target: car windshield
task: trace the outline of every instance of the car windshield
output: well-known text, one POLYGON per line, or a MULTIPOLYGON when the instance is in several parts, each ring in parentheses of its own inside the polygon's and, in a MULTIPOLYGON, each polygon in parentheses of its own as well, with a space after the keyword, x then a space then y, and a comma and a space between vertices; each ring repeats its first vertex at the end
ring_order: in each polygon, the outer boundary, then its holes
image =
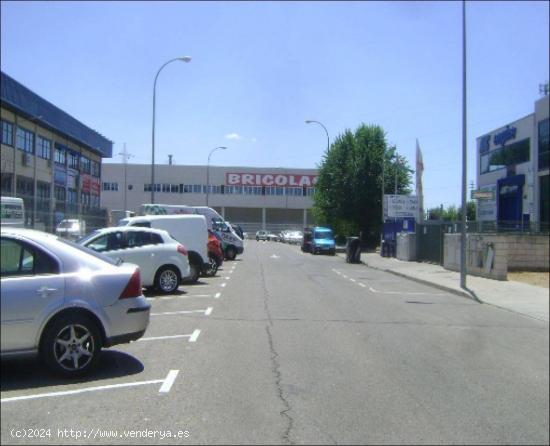
POLYGON ((315 238, 318 239, 324 240, 327 239, 332 239, 333 237, 332 232, 328 231, 320 231, 315 233, 315 238))

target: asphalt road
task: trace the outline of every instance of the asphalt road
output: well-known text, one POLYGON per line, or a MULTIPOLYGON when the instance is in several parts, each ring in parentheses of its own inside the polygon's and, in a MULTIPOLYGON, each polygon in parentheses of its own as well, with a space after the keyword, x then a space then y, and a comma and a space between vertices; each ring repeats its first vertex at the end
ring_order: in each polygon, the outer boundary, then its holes
POLYGON ((204 279, 199 285, 181 287, 181 293, 167 298, 151 296, 153 315, 144 340, 104 351, 98 371, 82 381, 68 381, 52 375, 37 361, 3 361, 1 384, 1 444, 368 444, 549 444, 549 326, 543 323, 359 265, 346 264, 342 257, 316 256, 302 253, 297 246, 247 240, 244 255, 224 265, 217 277, 204 279))

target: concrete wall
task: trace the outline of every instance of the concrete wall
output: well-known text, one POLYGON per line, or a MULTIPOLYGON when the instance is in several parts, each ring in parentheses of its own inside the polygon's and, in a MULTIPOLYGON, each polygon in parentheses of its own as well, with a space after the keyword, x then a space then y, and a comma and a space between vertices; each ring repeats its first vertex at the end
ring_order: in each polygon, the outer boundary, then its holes
POLYGON ((549 258, 550 240, 549 236, 539 235, 520 234, 522 235, 507 235, 506 237, 508 244, 508 270, 549 271, 549 258))
MULTIPOLYGON (((549 271, 549 237, 545 235, 513 234, 467 234, 467 270, 469 274, 501 280, 506 280, 508 270, 539 271, 549 271)), ((460 271, 460 234, 445 234, 444 243, 444 262, 443 266, 447 269, 460 271)))
MULTIPOLYGON (((508 254, 508 244, 505 235, 471 234, 467 234, 466 263, 467 273, 473 275, 490 278, 498 280, 507 280, 507 274, 508 266, 507 262, 508 254)), ((461 234, 445 234, 444 239, 444 268, 455 271, 460 271, 461 246, 460 242, 461 238, 461 234)))

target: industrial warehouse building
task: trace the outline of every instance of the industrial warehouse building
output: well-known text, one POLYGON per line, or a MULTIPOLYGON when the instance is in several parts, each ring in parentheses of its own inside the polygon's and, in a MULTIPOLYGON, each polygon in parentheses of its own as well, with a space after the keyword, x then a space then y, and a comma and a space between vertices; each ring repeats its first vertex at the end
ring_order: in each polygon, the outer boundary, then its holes
MULTIPOLYGON (((206 166, 190 166, 165 164, 155 166, 155 178, 159 181, 155 186, 154 199, 157 204, 179 204, 195 206, 209 206, 215 209, 227 220, 241 225, 245 231, 252 232, 261 229, 281 230, 287 228, 302 228, 313 223, 311 208, 313 204, 312 198, 318 173, 316 169, 233 167, 210 166, 208 175, 206 166), (207 177, 209 186, 207 195, 207 177)), ((103 164, 101 206, 109 210, 122 209, 138 212, 141 204, 151 203, 151 166, 143 164, 115 164, 107 163, 103 164)))
POLYGON ((477 138, 478 161, 477 166, 477 181, 480 190, 490 192, 493 198, 486 200, 478 200, 477 220, 493 222, 501 226, 528 226, 548 231, 549 214, 549 96, 544 96, 535 103, 535 111, 527 116, 477 138))
POLYGON ((24 201, 26 212, 26 226, 51 231, 63 218, 75 218, 87 220, 89 227, 100 226, 106 221, 105 214, 100 209, 102 158, 110 158, 112 154, 112 142, 2 72, 0 86, 1 124, 2 128, 1 145, 1 196, 21 197, 24 201))

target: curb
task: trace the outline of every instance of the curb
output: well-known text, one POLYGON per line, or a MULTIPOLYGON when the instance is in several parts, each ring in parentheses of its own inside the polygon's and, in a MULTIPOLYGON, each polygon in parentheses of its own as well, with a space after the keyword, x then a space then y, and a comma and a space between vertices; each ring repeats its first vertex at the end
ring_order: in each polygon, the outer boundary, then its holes
POLYGON ((435 288, 472 300, 479 303, 485 303, 480 299, 472 293, 465 291, 459 290, 422 279, 402 273, 389 269, 376 267, 368 264, 364 262, 361 262, 366 266, 373 269, 393 274, 397 276, 401 277, 435 288))

